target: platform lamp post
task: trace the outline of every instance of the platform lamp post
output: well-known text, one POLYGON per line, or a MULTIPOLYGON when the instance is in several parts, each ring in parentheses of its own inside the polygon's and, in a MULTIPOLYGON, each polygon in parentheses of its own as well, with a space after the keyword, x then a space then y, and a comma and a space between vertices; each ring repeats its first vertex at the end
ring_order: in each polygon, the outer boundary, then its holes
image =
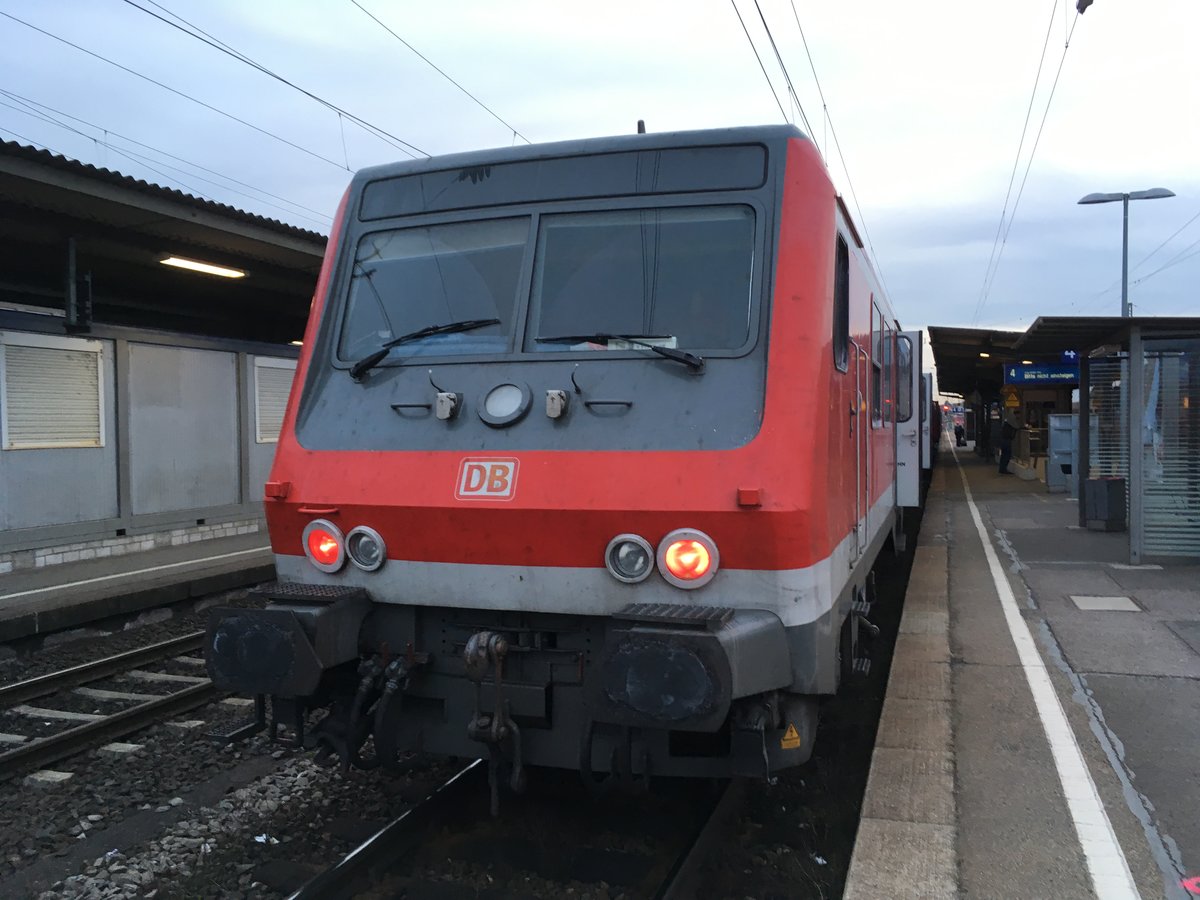
POLYGON ((1090 193, 1077 202, 1081 205, 1088 205, 1119 201, 1123 202, 1122 282, 1121 317, 1130 317, 1131 311, 1128 299, 1128 213, 1130 200, 1155 199, 1174 197, 1174 192, 1164 188, 1155 188, 1147 190, 1119 193, 1090 193))

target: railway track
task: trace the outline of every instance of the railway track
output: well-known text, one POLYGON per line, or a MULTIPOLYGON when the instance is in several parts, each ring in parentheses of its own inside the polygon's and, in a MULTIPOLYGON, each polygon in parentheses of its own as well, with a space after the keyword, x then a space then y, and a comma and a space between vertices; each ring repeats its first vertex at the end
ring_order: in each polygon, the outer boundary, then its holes
MULTIPOLYGON (((355 897, 396 896, 387 880, 431 842, 445 841, 448 846, 456 843, 461 834, 446 838, 446 833, 469 829, 479 797, 487 794, 487 764, 477 759, 435 788, 424 798, 292 894, 288 900, 338 900, 355 897)), ((629 886, 626 896, 678 900, 703 895, 701 871, 705 862, 718 850, 745 798, 745 781, 740 779, 725 783, 691 811, 690 819, 656 849, 654 862, 643 866, 645 875, 629 886)), ((604 881, 607 850, 599 850, 589 866, 596 882, 604 881)), ((512 823, 506 826, 503 813, 495 828, 522 831, 519 812, 512 823)), ((579 814, 579 807, 568 802, 563 804, 564 815, 579 814)), ((613 881, 623 878, 614 872, 613 881)))
POLYGON ((197 632, 0 688, 0 709, 9 722, 26 720, 32 725, 63 721, 68 726, 45 735, 0 734, 0 751, 0 782, 32 767, 44 767, 104 741, 113 741, 164 719, 212 701, 219 694, 202 670, 202 661, 185 655, 202 648, 204 632, 197 632), (85 685, 109 679, 121 679, 151 685, 180 685, 180 689, 162 694, 89 688, 85 685), (175 674, 149 671, 145 667, 160 664, 169 659, 191 670, 191 674, 175 674), (61 707, 79 704, 79 697, 100 708, 113 707, 112 713, 82 712, 61 707), (36 707, 30 701, 42 701, 36 707))

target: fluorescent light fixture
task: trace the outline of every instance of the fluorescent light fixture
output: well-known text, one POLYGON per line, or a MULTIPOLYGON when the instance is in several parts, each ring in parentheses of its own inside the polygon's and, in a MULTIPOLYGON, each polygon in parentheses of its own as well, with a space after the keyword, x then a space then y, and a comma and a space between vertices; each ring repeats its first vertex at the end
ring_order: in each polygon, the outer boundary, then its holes
POLYGON ((303 342, 299 340, 294 340, 289 342, 291 346, 303 346, 303 342))
POLYGON ((986 358, 984 359, 990 358, 990 353, 986 352, 980 352, 979 355, 980 358, 986 358))
POLYGON ((1031 360, 1023 360, 1021 361, 1023 365, 1033 365, 1033 361, 1031 360))
POLYGON ((245 277, 247 273, 243 270, 236 269, 180 257, 172 256, 159 261, 163 264, 198 272, 229 278, 240 278, 245 277))

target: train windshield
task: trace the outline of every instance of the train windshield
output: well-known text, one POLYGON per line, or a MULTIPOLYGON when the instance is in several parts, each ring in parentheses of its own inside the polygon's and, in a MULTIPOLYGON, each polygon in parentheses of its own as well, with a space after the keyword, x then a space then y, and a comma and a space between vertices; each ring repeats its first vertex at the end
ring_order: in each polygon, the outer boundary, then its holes
POLYGON ((569 342, 546 340, 557 336, 601 334, 642 336, 664 346, 700 350, 730 350, 742 347, 748 339, 754 242, 754 212, 747 206, 729 206, 593 212, 541 216, 534 268, 529 350, 543 352, 630 349, 622 340, 569 342))
POLYGON ((523 217, 418 227, 372 233, 361 239, 354 260, 349 301, 339 347, 342 358, 354 358, 373 352, 384 342, 433 325, 477 319, 499 319, 498 324, 447 334, 437 334, 404 344, 398 351, 406 357, 427 355, 500 354, 509 350, 521 267, 529 237, 530 219, 523 217))
MULTIPOLYGON (((755 235, 754 211, 749 206, 731 205, 547 214, 538 217, 529 312, 523 351, 541 353, 637 349, 627 341, 600 335, 637 337, 662 347, 717 352, 741 349, 748 342, 755 235), (581 340, 561 340, 576 334, 581 340)), ((403 359, 440 356, 501 356, 522 344, 512 334, 525 300, 518 288, 531 282, 526 269, 533 225, 529 216, 383 230, 365 235, 358 243, 338 350, 341 359, 358 360, 399 337, 448 323, 498 319, 498 323, 426 335, 404 343, 392 352, 403 359)))

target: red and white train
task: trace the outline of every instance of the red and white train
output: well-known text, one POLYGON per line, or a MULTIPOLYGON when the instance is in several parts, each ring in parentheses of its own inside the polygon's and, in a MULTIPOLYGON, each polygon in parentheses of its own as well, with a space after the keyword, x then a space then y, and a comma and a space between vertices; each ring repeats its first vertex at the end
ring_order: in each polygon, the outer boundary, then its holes
POLYGON ((329 708, 310 738, 351 765, 395 767, 409 750, 493 759, 517 785, 526 764, 628 776, 760 774, 806 761, 812 750, 819 697, 833 694, 856 663, 869 572, 906 506, 918 505, 921 468, 929 466, 928 394, 920 376, 920 333, 903 333, 813 142, 790 125, 619 137, 470 153, 373 168, 357 174, 337 211, 264 503, 279 576, 265 610, 217 609, 209 625, 208 668, 219 687, 272 697, 276 715, 329 708))

